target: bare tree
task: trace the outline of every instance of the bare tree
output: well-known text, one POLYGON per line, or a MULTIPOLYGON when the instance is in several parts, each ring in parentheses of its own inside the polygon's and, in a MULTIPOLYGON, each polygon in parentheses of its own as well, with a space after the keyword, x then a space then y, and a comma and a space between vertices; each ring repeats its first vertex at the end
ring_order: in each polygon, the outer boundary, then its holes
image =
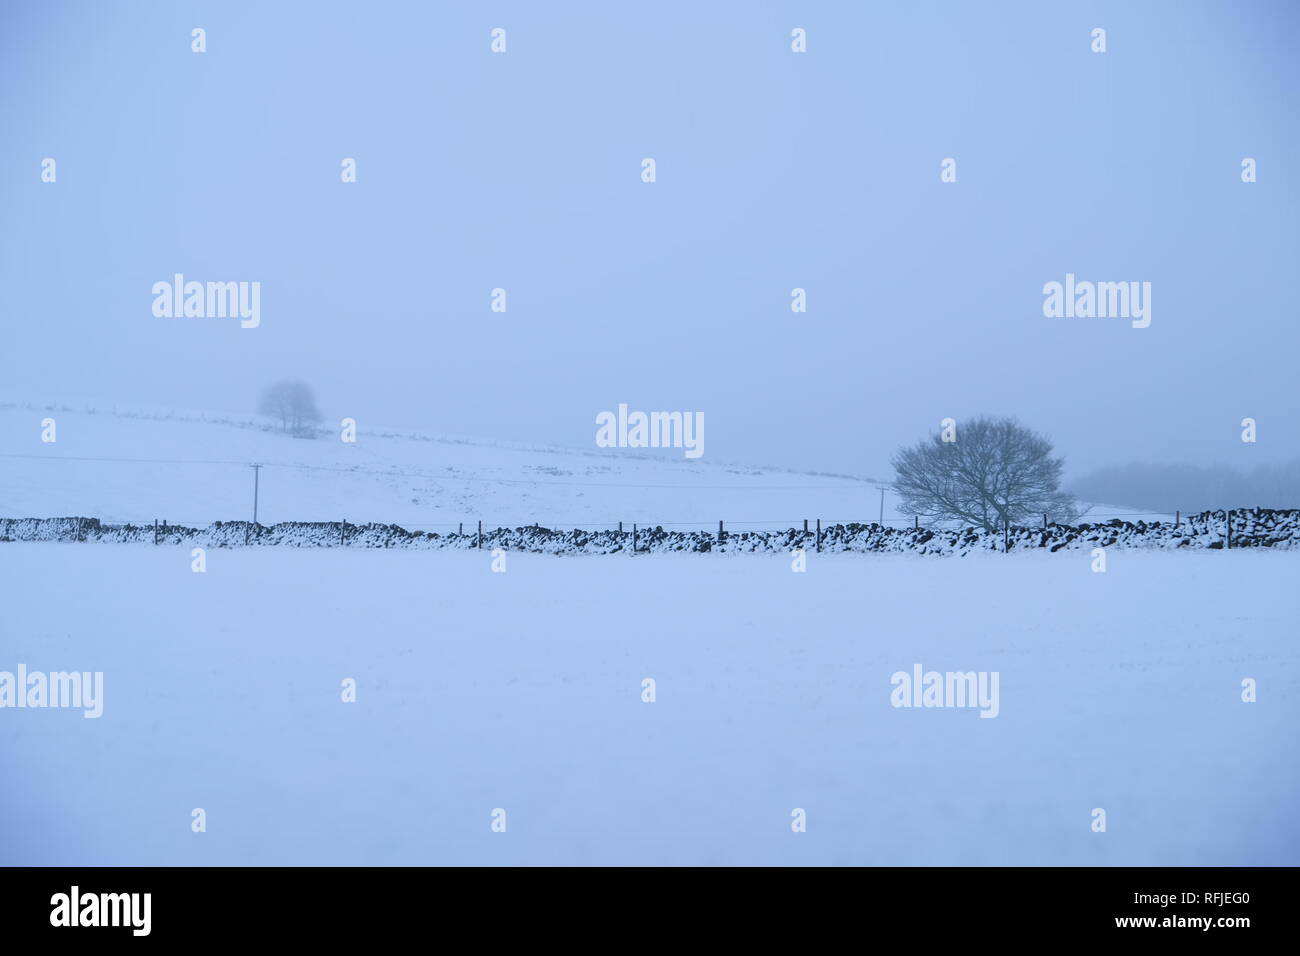
POLYGON ((1014 525, 1043 514, 1060 523, 1071 523, 1079 514, 1073 497, 1059 490, 1064 459, 1052 457, 1051 442, 1011 418, 979 417, 898 452, 891 461, 895 471, 894 489, 901 499, 900 512, 938 521, 959 521, 993 531, 1006 523, 1014 525))
POLYGON ((305 383, 294 381, 284 381, 271 386, 264 391, 258 410, 262 414, 278 421, 283 431, 294 435, 310 434, 313 427, 323 420, 323 416, 316 407, 314 393, 305 383))

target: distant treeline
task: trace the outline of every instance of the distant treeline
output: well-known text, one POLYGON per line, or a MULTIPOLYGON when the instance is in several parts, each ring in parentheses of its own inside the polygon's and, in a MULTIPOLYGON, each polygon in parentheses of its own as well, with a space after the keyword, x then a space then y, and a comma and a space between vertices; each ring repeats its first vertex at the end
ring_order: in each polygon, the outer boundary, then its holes
POLYGON ((1070 491, 1082 500, 1159 512, 1178 510, 1189 512, 1228 508, 1257 507, 1283 509, 1300 507, 1300 463, 1299 459, 1282 465, 1264 465, 1245 472, 1225 466, 1201 467, 1184 464, 1135 463, 1102 469, 1071 483, 1070 491))

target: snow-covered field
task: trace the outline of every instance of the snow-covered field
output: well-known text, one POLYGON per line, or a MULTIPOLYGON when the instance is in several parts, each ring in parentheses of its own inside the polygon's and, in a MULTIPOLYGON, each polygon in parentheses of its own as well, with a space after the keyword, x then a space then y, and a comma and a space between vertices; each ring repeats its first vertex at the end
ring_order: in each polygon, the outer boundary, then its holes
MULTIPOLYGON (((805 518, 836 522, 877 520, 881 512, 880 488, 868 481, 682 458, 681 451, 648 458, 624 449, 596 449, 580 449, 517 445, 370 429, 362 422, 356 444, 342 443, 337 434, 307 441, 259 428, 212 421, 128 417, 34 404, 0 406, 0 517, 91 516, 110 522, 151 523, 155 519, 201 527, 213 521, 249 520, 253 502, 253 462, 264 463, 259 480, 259 520, 264 524, 289 521, 391 522, 410 529, 446 529, 482 519, 489 528, 541 524, 551 527, 610 528, 620 523, 704 528, 725 520, 734 528, 795 527, 805 518), (43 418, 55 419, 57 442, 41 442, 43 418)), ((885 519, 899 519, 892 500, 885 501, 885 519)))
POLYGON ((0 545, 0 670, 104 672, 103 717, 85 720, 79 710, 0 710, 0 864, 1300 864, 1300 764, 1295 759, 1300 710, 1298 552, 1111 553, 1106 574, 1092 573, 1087 553, 983 555, 948 561, 893 555, 810 555, 807 573, 792 573, 788 556, 688 555, 559 558, 511 553, 505 573, 492 573, 487 552, 242 549, 209 551, 206 574, 192 573, 188 548, 44 543, 0 545), (999 672, 999 716, 983 720, 975 709, 893 708, 890 677, 917 664, 927 670, 999 672), (1258 681, 1258 703, 1241 702, 1242 679, 1258 681), (344 678, 359 682, 356 703, 339 700, 344 678), (1107 832, 1091 831, 1093 808, 1107 810, 1107 832), (206 810, 207 832, 191 832, 192 809, 206 810), (807 833, 791 832, 793 809, 806 810, 807 833), (506 810, 507 832, 491 832, 493 809, 506 810), (643 678, 656 680, 656 702, 641 701, 643 678))
MULTIPOLYGON (((78 709, 0 709, 0 863, 79 864, 499 863, 731 864, 1019 863, 1232 864, 1300 862, 1294 727, 1300 726, 1298 552, 1150 553, 1113 549, 1100 575, 1087 551, 927 559, 898 554, 807 554, 807 573, 793 573, 787 554, 508 555, 505 573, 493 573, 491 552, 364 549, 209 548, 206 573, 193 573, 189 547, 97 543, 0 543, 0 672, 103 672, 103 716, 86 720, 78 709), (894 708, 891 677, 919 665, 923 671, 998 672, 997 718, 969 708, 894 708), (1258 703, 1241 702, 1242 679, 1258 681, 1258 703), (1107 832, 1092 832, 1094 807, 1107 810, 1107 832), (357 680, 357 702, 340 700, 346 678, 357 680), (207 832, 191 831, 193 809, 206 811, 207 832), (807 832, 791 831, 794 810, 806 812, 807 832), (491 830, 495 808, 506 811, 506 832, 491 830), (643 679, 655 680, 656 701, 643 702, 643 679)), ((458 523, 591 529, 635 522, 674 530, 796 528, 803 518, 871 522, 880 515, 879 487, 869 481, 733 465, 362 430, 358 444, 289 438, 246 423, 125 416, 23 404, 0 406, 0 517, 92 516, 111 522, 192 524, 249 517, 252 461, 261 462, 260 521, 342 520, 446 531, 458 523), (39 441, 45 416, 57 419, 57 443, 39 441)), ((1101 504, 1088 517, 1125 512, 1101 504)))
MULTIPOLYGON (((874 481, 682 458, 679 453, 650 457, 619 449, 577 449, 511 444, 367 428, 363 422, 356 444, 343 443, 336 435, 306 441, 241 422, 179 417, 134 417, 53 404, 0 402, 0 518, 86 516, 112 523, 150 524, 156 519, 194 527, 252 517, 253 462, 260 462, 258 520, 268 525, 284 521, 335 521, 392 523, 413 530, 447 531, 483 520, 486 527, 616 528, 619 522, 677 530, 715 529, 721 519, 734 531, 801 527, 804 519, 825 524, 878 521, 904 526, 913 520, 898 513, 896 498, 874 481), (55 419, 57 442, 41 442, 43 419, 55 419)), ((1095 504, 1088 521, 1139 513, 1133 509, 1095 504)), ((165 409, 145 414, 170 415, 165 409)))

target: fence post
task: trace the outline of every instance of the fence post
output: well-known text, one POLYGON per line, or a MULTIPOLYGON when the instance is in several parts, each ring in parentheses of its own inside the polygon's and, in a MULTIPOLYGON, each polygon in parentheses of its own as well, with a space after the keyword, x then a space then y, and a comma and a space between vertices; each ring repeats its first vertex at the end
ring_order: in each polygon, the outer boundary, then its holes
POLYGON ((821 547, 821 521, 819 517, 816 521, 816 551, 820 553, 821 547))
POLYGON ((482 544, 482 523, 481 518, 478 522, 478 530, 476 540, 476 548, 481 550, 482 544))
POLYGON ((1004 553, 1009 553, 1009 520, 1004 518, 1004 553))
POLYGON ((720 546, 724 543, 725 539, 725 534, 723 522, 721 519, 719 522, 719 529, 718 533, 719 545, 720 546))
POLYGON ((1180 522, 1180 512, 1176 511, 1175 529, 1179 526, 1180 522))
POLYGON ((340 526, 340 546, 343 546, 345 542, 346 520, 347 519, 343 519, 340 526))
POLYGON ((458 535, 463 535, 463 522, 459 523, 458 524, 458 535))
POLYGON ((618 530, 621 535, 623 532, 623 523, 621 520, 618 524, 618 530))
POLYGON ((914 530, 919 530, 919 514, 914 517, 914 530))
POLYGON ((1043 525, 1045 531, 1048 526, 1048 515, 1044 512, 1043 519, 1043 525))
POLYGON ((154 542, 157 546, 159 542, 158 533, 158 519, 155 519, 154 524, 154 542))
POLYGON ((633 535, 632 550, 633 556, 637 550, 637 526, 634 522, 632 534, 633 535))
POLYGON ((808 532, 808 519, 803 519, 803 533, 806 535, 808 532))

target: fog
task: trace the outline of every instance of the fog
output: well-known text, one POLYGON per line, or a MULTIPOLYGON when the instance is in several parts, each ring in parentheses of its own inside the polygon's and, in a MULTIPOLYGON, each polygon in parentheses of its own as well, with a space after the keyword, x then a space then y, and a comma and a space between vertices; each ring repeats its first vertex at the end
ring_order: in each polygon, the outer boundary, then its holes
POLYGON ((1300 508, 1300 459, 1281 465, 1262 465, 1245 472, 1223 466, 1204 467, 1148 463, 1135 463, 1098 470, 1073 482, 1070 491, 1084 500, 1113 503, 1160 512, 1180 510, 1186 513, 1239 507, 1300 508))
MULTIPOLYGON (((0 15, 0 275, 7 297, 0 399, 137 403, 251 415, 263 387, 286 376, 311 383, 329 419, 594 448, 597 414, 619 407, 704 413, 709 458, 888 478, 890 454, 952 418, 1008 413, 1052 437, 1072 477, 1137 461, 1249 472, 1298 458, 1297 327, 1289 291, 1297 250, 1295 29, 1296 8, 1282 4, 826 5, 670 3, 640 6, 315 4, 311 16, 273 4, 8 4, 0 15), (178 274, 199 282, 260 282, 260 322, 155 315, 153 286, 178 274), (1078 281, 1150 283, 1148 327, 1121 317, 1045 317, 1044 284, 1078 281), (507 30, 507 53, 490 52, 492 28, 507 30), (794 27, 807 30, 807 53, 790 52, 794 27), (1091 52, 1092 28, 1106 28, 1107 52, 1091 52), (192 28, 206 30, 206 53, 191 52, 192 28), (1241 181, 1245 157, 1257 161, 1258 182, 1241 181), (57 181, 42 182, 42 159, 57 160, 57 181), (507 290, 507 311, 492 312, 492 290, 507 290), (956 182, 940 182, 944 159, 956 159, 956 182), (792 312, 792 289, 805 289, 807 312, 792 312), (1244 418, 1257 421, 1257 442, 1241 441, 1244 418), (356 160, 356 183, 340 181, 346 158, 356 160), (641 181, 645 157, 656 160, 656 181, 641 181)), ((1156 506, 1217 499, 1181 484, 1156 506)))

